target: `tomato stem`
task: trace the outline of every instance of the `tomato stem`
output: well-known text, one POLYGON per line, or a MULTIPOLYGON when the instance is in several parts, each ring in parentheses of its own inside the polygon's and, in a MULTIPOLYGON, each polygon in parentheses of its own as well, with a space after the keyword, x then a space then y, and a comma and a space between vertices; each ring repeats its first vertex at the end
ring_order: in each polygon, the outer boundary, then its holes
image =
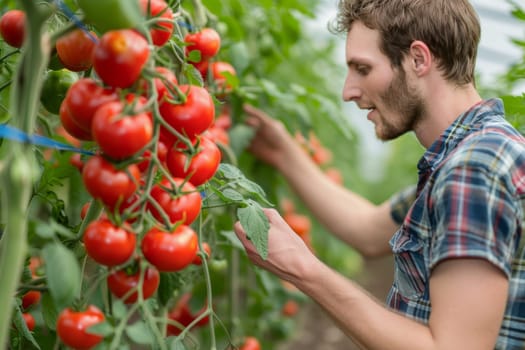
MULTIPOLYGON (((11 322, 13 302, 27 251, 27 210, 32 194, 33 185, 36 178, 36 168, 33 149, 31 145, 5 141, 2 145, 3 166, 0 170, 0 174, 3 184, 2 203, 8 203, 2 210, 3 217, 6 221, 5 231, 1 239, 0 256, 0 286, 0 310, 5 310, 0 317, 0 348, 4 348, 7 343, 11 322)), ((40 92, 43 82, 44 73, 49 58, 50 48, 47 36, 43 33, 44 23, 51 14, 49 7, 42 7, 32 0, 19 0, 20 4, 27 16, 27 33, 24 40, 24 44, 14 77, 9 108, 10 115, 18 117, 12 119, 18 128, 28 134, 32 134, 35 128, 40 92)))

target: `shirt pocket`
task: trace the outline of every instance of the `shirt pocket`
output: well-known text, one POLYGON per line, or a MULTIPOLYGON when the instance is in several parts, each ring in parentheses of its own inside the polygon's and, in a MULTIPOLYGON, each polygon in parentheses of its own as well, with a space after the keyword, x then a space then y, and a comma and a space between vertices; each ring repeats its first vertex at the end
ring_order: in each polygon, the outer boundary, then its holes
POLYGON ((394 261, 395 265, 394 274, 394 287, 400 293, 401 297, 407 300, 417 300, 421 298, 425 292, 427 283, 427 270, 425 260, 423 241, 418 237, 407 233, 403 224, 400 230, 396 233, 392 239, 391 244, 394 255, 394 261))

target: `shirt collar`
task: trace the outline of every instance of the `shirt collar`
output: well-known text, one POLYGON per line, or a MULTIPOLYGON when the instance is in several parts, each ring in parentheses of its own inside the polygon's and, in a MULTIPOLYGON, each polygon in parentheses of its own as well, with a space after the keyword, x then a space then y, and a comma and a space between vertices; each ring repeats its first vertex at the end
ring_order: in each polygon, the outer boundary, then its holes
POLYGON ((504 109, 501 99, 494 98, 481 101, 473 106, 468 110, 461 114, 427 150, 423 155, 418 164, 418 168, 420 172, 431 170, 435 169, 436 165, 440 163, 448 154, 452 150, 468 135, 474 130, 479 129, 481 122, 485 116, 497 114, 504 115, 504 109))

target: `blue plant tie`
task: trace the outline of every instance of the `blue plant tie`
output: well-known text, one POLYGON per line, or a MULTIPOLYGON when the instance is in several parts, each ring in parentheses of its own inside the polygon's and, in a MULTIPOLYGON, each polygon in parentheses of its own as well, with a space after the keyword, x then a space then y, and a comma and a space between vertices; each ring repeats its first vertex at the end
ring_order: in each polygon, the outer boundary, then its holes
POLYGON ((54 149, 74 152, 83 154, 88 155, 94 155, 95 153, 90 151, 75 147, 46 137, 41 135, 29 135, 14 127, 10 126, 6 124, 2 124, 0 127, 0 138, 8 139, 22 143, 27 143, 54 149))

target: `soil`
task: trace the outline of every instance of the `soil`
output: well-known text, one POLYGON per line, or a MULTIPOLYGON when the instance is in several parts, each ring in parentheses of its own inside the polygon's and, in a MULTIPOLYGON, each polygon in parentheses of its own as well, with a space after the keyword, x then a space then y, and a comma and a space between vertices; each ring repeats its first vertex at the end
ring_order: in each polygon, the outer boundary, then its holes
MULTIPOLYGON (((278 350, 298 350, 302 349, 315 350, 355 350, 359 349, 336 325, 334 321, 314 302, 306 303, 304 308, 298 316, 298 326, 296 332, 287 343, 281 345, 278 350)), ((385 301, 393 279, 393 264, 392 257, 380 258, 382 259, 365 260, 363 268, 361 272, 354 280, 368 291, 381 302, 385 301)))

